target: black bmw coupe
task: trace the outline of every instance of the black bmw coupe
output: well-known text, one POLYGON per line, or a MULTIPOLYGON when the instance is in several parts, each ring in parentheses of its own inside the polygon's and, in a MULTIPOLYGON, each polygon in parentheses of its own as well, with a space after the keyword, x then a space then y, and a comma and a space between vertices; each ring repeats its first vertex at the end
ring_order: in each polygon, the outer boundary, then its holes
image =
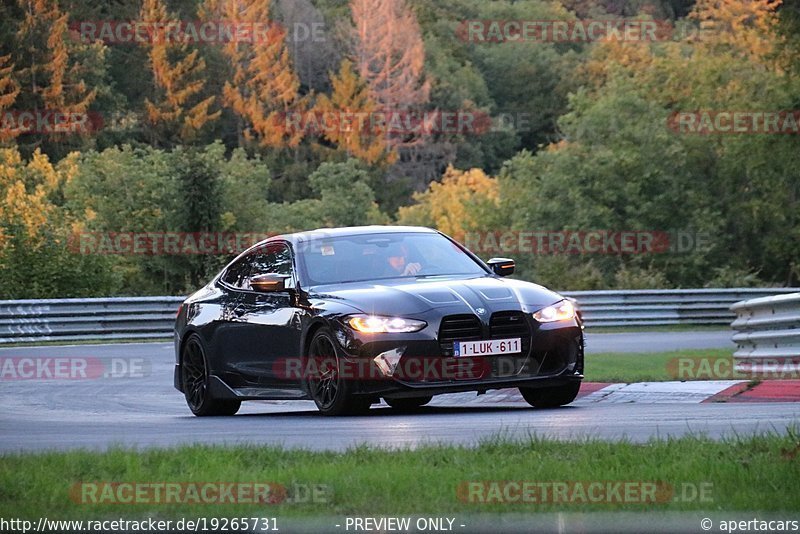
POLYGON ((514 260, 496 257, 485 262, 453 239, 429 228, 375 226, 319 230, 271 237, 239 255, 204 287, 185 300, 178 311, 175 328, 175 387, 184 394, 190 410, 198 416, 235 414, 244 400, 283 399, 312 399, 324 415, 361 413, 383 398, 392 408, 410 410, 423 406, 438 394, 517 387, 527 402, 538 408, 566 405, 576 398, 583 375, 583 334, 581 322, 571 301, 537 284, 505 278, 514 272, 514 260))

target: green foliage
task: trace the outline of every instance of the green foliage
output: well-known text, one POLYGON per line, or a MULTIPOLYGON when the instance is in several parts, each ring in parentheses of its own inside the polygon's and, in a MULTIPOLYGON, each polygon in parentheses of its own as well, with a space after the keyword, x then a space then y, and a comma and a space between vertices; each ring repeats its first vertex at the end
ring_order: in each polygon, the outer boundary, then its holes
MULTIPOLYGON (((270 184, 270 171, 260 159, 247 157, 243 150, 237 148, 228 159, 223 145, 216 143, 203 148, 179 148, 169 152, 148 147, 136 148, 127 145, 98 152, 88 152, 82 158, 77 176, 66 188, 67 205, 73 214, 81 214, 86 222, 83 230, 105 234, 116 232, 265 232, 259 226, 267 206, 267 195, 270 184)), ((188 292, 200 285, 224 264, 227 255, 170 255, 159 252, 152 255, 119 255, 114 257, 114 270, 122 278, 118 292, 130 294, 178 294, 188 292)))
POLYGON ((75 238, 65 228, 53 225, 45 230, 49 232, 48 239, 36 244, 32 243, 23 232, 15 233, 0 261, 0 299, 51 298, 109 296, 119 291, 121 281, 119 273, 111 269, 112 262, 110 258, 103 256, 76 254, 70 240, 75 238))
POLYGON ((75 219, 63 209, 65 185, 72 180, 76 171, 76 159, 73 155, 54 166, 43 153, 36 151, 30 161, 23 160, 16 149, 0 149, 0 298, 5 299, 105 295, 113 293, 118 281, 114 272, 109 269, 110 261, 105 257, 74 254, 73 236, 71 232, 75 219))
POLYGON ((343 163, 323 163, 308 179, 316 197, 291 203, 271 204, 268 208, 267 218, 271 232, 283 232, 314 229, 321 227, 349 226, 388 223, 390 219, 377 208, 374 191, 368 184, 370 177, 357 160, 352 158, 343 163))
MULTIPOLYGON (((102 130, 78 137, 21 135, 4 166, 5 210, 0 216, 2 295, 18 297, 185 293, 200 285, 228 256, 75 255, 66 245, 78 232, 226 232, 271 233, 331 226, 397 222, 429 224, 456 231, 653 231, 702 236, 700 246, 651 254, 518 254, 518 276, 564 289, 793 285, 800 283, 800 155, 794 135, 696 135, 677 132, 666 123, 672 112, 698 110, 796 110, 800 104, 800 45, 797 1, 787 2, 776 11, 765 1, 696 2, 677 0, 610 2, 522 0, 408 0, 418 19, 425 46, 424 77, 431 85, 429 109, 491 115, 496 127, 487 132, 431 135, 393 165, 354 159, 317 135, 280 147, 257 146, 242 135, 247 125, 228 108, 191 142, 167 151, 156 148, 144 117, 153 82, 144 47, 82 42, 52 29, 53 8, 33 18, 17 1, 0 6, 0 56, 8 55, 14 66, 5 86, 21 86, 12 109, 40 108, 48 80, 38 75, 67 66, 64 90, 49 89, 49 100, 74 104, 79 98, 105 121, 102 130), (475 43, 458 33, 464 20, 554 20, 640 15, 673 19, 682 29, 703 25, 713 31, 659 43, 475 43), (479 169, 493 187, 476 191, 466 182, 439 188, 450 163, 455 169, 479 169), (497 127, 500 114, 512 118, 511 126, 497 127)), ((317 0, 313 2, 278 2, 275 11, 290 19, 326 21, 324 54, 309 43, 293 44, 290 60, 302 83, 296 94, 284 95, 303 110, 332 91, 329 75, 351 51, 345 36, 351 16, 348 0, 317 0)), ((221 46, 196 46, 205 66, 203 96, 221 96, 232 67, 221 46)), ((81 0, 58 4, 71 21, 136 19, 139 7, 123 3, 112 8, 81 0)), ((167 2, 183 20, 197 20, 199 0, 167 2)))
POLYGON ((703 245, 681 252, 673 250, 655 254, 571 256, 567 257, 527 256, 520 260, 520 274, 562 288, 661 287, 779 283, 796 284, 800 243, 798 153, 796 140, 791 135, 695 135, 677 132, 666 124, 672 110, 770 110, 795 109, 798 81, 769 58, 769 41, 755 35, 740 44, 722 31, 709 42, 690 47, 683 43, 663 43, 647 49, 613 45, 596 45, 605 70, 605 79, 577 90, 570 96, 569 111, 558 119, 562 140, 535 154, 524 151, 506 163, 500 173, 501 210, 485 222, 485 227, 533 231, 574 230, 578 231, 631 229, 668 232, 679 228, 703 237, 703 245))

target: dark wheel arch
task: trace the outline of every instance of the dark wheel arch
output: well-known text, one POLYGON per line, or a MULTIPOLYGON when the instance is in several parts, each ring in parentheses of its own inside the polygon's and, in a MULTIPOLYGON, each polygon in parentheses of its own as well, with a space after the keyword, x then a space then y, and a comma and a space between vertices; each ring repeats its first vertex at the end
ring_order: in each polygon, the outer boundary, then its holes
POLYGON ((202 338, 198 333, 192 332, 186 338, 180 352, 180 365, 181 379, 184 395, 188 406, 195 416, 211 416, 234 415, 239 409, 242 401, 215 398, 211 391, 210 381, 211 373, 206 350, 202 338))
POLYGON ((318 377, 307 376, 304 380, 304 386, 309 396, 313 400, 322 414, 331 416, 360 414, 366 412, 372 403, 372 398, 360 396, 353 394, 353 379, 342 378, 342 350, 332 330, 327 325, 316 329, 310 339, 307 357, 315 361, 313 368, 323 371, 318 377))

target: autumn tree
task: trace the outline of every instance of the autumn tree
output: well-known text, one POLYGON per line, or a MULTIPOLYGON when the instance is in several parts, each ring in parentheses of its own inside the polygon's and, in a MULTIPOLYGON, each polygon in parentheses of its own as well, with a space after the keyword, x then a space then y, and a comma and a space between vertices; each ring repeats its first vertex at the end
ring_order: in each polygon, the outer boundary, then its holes
MULTIPOLYGON (((180 141, 187 142, 194 140, 205 125, 217 119, 221 111, 210 111, 215 100, 214 96, 202 97, 205 84, 204 79, 206 65, 204 59, 198 57, 198 49, 191 50, 188 44, 178 39, 174 39, 155 31, 146 45, 148 54, 149 65, 153 75, 154 89, 153 100, 146 98, 147 121, 154 127, 158 128, 162 136, 171 136, 171 132, 177 131, 177 136, 180 141)), ((163 0, 144 0, 140 15, 142 20, 156 24, 176 21, 177 17, 169 14, 163 0)))
POLYGON ((256 140, 262 147, 295 147, 303 137, 302 131, 290 128, 287 123, 285 113, 302 108, 298 98, 299 80, 292 68, 291 59, 285 42, 286 30, 272 21, 270 14, 270 0, 206 0, 201 11, 203 18, 221 20, 234 25, 254 25, 251 39, 233 38, 223 46, 224 55, 231 64, 232 73, 223 90, 223 101, 245 122, 242 129, 245 139, 256 140))
POLYGON ((349 155, 371 164, 382 162, 392 163, 396 158, 396 153, 385 140, 385 127, 369 119, 377 110, 377 106, 370 96, 368 88, 355 71, 350 60, 346 59, 342 61, 339 73, 330 75, 334 93, 329 97, 323 94, 319 97, 314 110, 322 119, 327 116, 333 117, 337 127, 323 129, 323 136, 349 155), (340 119, 347 117, 364 117, 361 121, 357 120, 349 127, 344 127, 340 119))
MULTIPOLYGON (((420 111, 430 101, 430 84, 424 77, 425 50, 420 27, 415 14, 404 0, 350 0, 350 6, 353 25, 351 36, 351 55, 359 75, 368 85, 372 99, 377 103, 380 110, 392 114, 407 114, 420 111)), ((387 180, 394 181, 409 179, 417 186, 426 184, 434 177, 440 174, 443 168, 441 155, 448 152, 446 143, 434 143, 427 132, 388 132, 387 141, 398 150, 398 160, 389 171, 387 180)), ((454 158, 446 157, 445 165, 454 158)))
POLYGON ((74 254, 68 245, 79 223, 61 205, 64 188, 78 173, 78 153, 72 153, 54 165, 38 148, 27 161, 15 147, 0 149, 0 298, 30 298, 79 297, 109 293, 113 291, 115 275, 109 265, 112 259, 93 255, 74 254))
POLYGON ((721 1, 717 0, 698 0, 689 16, 700 23, 700 42, 711 47, 723 47, 747 59, 760 59, 772 54, 778 41, 778 17, 776 11, 782 0, 750 0, 746 1, 736 0, 721 1))
POLYGON ((394 110, 406 110, 424 105, 429 101, 430 85, 424 78, 425 49, 417 19, 404 0, 350 0, 353 23, 353 56, 358 73, 368 84, 372 97, 380 106, 394 110))
POLYGON ((30 105, 31 109, 57 110, 64 113, 86 113, 97 95, 97 88, 90 89, 83 78, 85 71, 84 66, 76 60, 70 52, 68 32, 68 14, 60 11, 57 0, 17 0, 25 15, 17 33, 18 49, 15 57, 17 66, 16 76, 25 95, 31 99, 30 105))
POLYGON ((16 137, 17 133, 16 129, 6 127, 2 122, 3 115, 14 103, 20 90, 18 85, 13 75, 14 65, 10 63, 11 58, 10 54, 5 56, 0 56, 0 142, 16 137))
POLYGON ((449 166, 440 182, 432 182, 426 191, 414 194, 415 205, 400 208, 398 214, 398 223, 436 227, 443 232, 458 238, 463 238, 464 232, 477 230, 486 219, 489 212, 496 209, 499 196, 499 188, 496 180, 488 176, 480 169, 462 171, 449 166))

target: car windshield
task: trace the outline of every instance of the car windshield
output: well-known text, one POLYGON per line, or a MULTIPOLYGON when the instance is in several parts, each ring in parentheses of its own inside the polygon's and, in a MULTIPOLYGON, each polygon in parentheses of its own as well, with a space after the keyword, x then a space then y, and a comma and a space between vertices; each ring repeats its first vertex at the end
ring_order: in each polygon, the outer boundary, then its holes
POLYGON ((456 245, 442 235, 433 233, 385 233, 314 239, 303 245, 301 252, 307 280, 311 285, 330 284, 397 278, 408 278, 451 275, 486 275, 487 271, 456 245))

